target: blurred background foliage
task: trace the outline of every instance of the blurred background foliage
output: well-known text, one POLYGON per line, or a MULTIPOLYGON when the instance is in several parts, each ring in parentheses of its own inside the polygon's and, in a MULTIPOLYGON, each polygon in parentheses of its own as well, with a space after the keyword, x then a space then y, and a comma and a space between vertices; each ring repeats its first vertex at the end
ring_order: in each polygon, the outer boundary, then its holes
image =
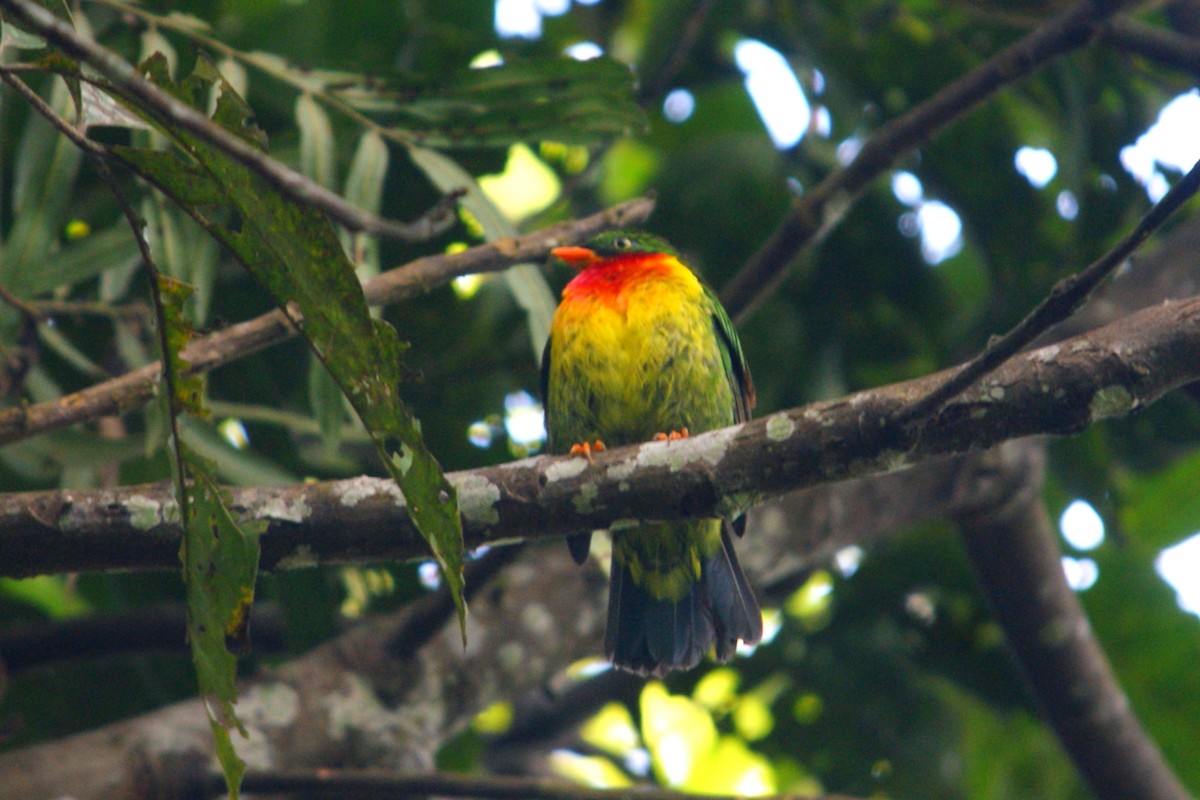
MULTIPOLYGON (((1039 23, 1040 5, 1012 7, 958 0, 660 0, 497 0, 494 4, 456 0, 191 0, 141 3, 136 12, 102 1, 82 3, 76 14, 107 44, 136 59, 161 50, 184 73, 202 49, 245 94, 277 157, 386 217, 410 218, 474 176, 459 226, 419 246, 348 235, 344 241, 364 277, 420 256, 539 226, 654 190, 659 202, 649 228, 673 241, 716 288, 725 285, 776 225, 794 197, 849 160, 866 136, 1039 23), (429 102, 427 120, 445 111, 436 94, 472 65, 525 64, 535 78, 576 75, 554 59, 603 55, 602 80, 563 78, 567 89, 551 110, 579 112, 570 121, 530 104, 522 134, 453 142, 413 136, 419 120, 392 96, 331 89, 348 72, 391 77, 402 98, 429 102), (343 112, 330 98, 368 110, 373 123, 343 112)), ((1021 317, 1059 279, 1106 251, 1197 154, 1194 77, 1101 44, 1059 60, 965 115, 869 189, 822 246, 799 257, 784 285, 739 327, 759 392, 759 414, 923 374, 964 358, 1021 317), (1129 150, 1177 97, 1186 140, 1146 154, 1129 150)), ((609 704, 547 765, 600 786, 647 778, 701 792, 838 791, 859 795, 940 798, 1081 798, 1087 794, 1036 714, 949 526, 929 526, 812 568, 793 595, 771 599, 771 639, 750 658, 647 685, 634 702, 609 704)), ((1065 566, 1138 713, 1192 791, 1199 791, 1200 622, 1176 594, 1200 585, 1194 538, 1200 527, 1200 410, 1183 395, 1053 445, 1047 500, 1063 518, 1065 566)), ((0 307, 0 353, 11 365, 4 404, 46 401, 153 359, 145 270, 107 189, 76 151, 10 93, 0 93, 0 283, 53 320, 33 328, 10 306, 0 307)), ((536 358, 564 273, 528 268, 508 275, 464 280, 382 313, 412 345, 403 394, 446 470, 471 468, 537 452, 542 440, 536 358)), ((263 484, 381 473, 365 435, 302 342, 294 341, 223 367, 208 379, 214 420, 189 423, 183 434, 231 483, 263 484)), ((21 747, 190 696, 194 685, 181 637, 162 650, 11 671, 0 708, 0 748, 21 747)), ((426 566, 301 570, 262 578, 259 600, 280 609, 285 634, 275 650, 244 658, 244 670, 313 647, 362 615, 402 606, 437 579, 426 566)), ((0 448, 0 486, 9 491, 163 480, 168 467, 141 411, 0 448)), ((182 214, 157 194, 141 191, 139 205, 162 268, 197 287, 189 309, 199 327, 212 330, 269 310, 266 295, 182 214)), ((0 625, 10 634, 21 626, 180 602, 177 575, 89 574, 0 581, 0 625)), ((495 707, 443 755, 446 765, 479 770, 491 740, 512 723, 512 708, 495 707)), ((480 99, 484 123, 502 120, 513 94, 480 99)), ((70 97, 46 80, 36 84, 65 114, 70 97)), ((112 142, 145 135, 103 127, 93 135, 112 142)), ((1171 13, 1152 8, 1142 21, 1167 26, 1171 13)), ((9 39, 3 58, 17 60, 22 42, 9 39)))

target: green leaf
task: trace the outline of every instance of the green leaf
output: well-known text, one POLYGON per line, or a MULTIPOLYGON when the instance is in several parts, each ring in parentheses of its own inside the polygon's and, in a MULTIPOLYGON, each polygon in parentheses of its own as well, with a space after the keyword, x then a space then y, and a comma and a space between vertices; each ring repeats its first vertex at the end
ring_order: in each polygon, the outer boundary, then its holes
MULTIPOLYGON (((7 22, 7 14, 0 9, 0 50, 5 46, 10 46, 20 49, 40 49, 46 46, 45 40, 41 37, 27 32, 7 22)), ((65 0, 34 0, 38 5, 47 10, 66 22, 71 23, 72 19, 65 0)))
MULTIPOLYGON (((13 224, 4 246, 4 257, 0 262, 0 283, 19 296, 27 296, 29 284, 37 279, 32 265, 56 250, 82 156, 78 148, 55 130, 51 124, 38 114, 30 115, 23 132, 15 163, 13 191, 13 224)), ((70 105, 70 94, 65 82, 55 79, 49 103, 60 116, 67 117, 70 105)))
POLYGON ((340 387, 320 360, 314 357, 310 361, 307 387, 309 406, 318 423, 325 446, 330 451, 336 450, 341 440, 342 427, 345 420, 343 401, 343 394, 340 387))
MULTIPOLYGON (((380 456, 405 495, 410 516, 438 559, 458 608, 465 634, 465 606, 461 595, 463 543, 455 492, 421 438, 418 422, 401 402, 397 389, 403 375, 400 356, 405 348, 390 325, 370 317, 360 286, 330 221, 318 211, 286 200, 256 174, 212 146, 168 122, 151 118, 177 145, 178 152, 115 146, 113 153, 174 199, 249 270, 283 309, 296 308, 304 317, 299 329, 342 388, 373 437, 380 456)), ((196 108, 206 100, 210 86, 221 79, 209 62, 200 58, 192 75, 176 84, 168 77, 162 58, 152 58, 142 69, 156 84, 196 108)), ((213 120, 247 140, 261 143, 261 132, 246 123, 252 112, 223 80, 213 120)))
POLYGON ((262 521, 238 523, 230 512, 228 498, 224 496, 215 478, 215 465, 199 456, 191 453, 181 444, 192 481, 186 489, 188 516, 181 553, 188 599, 188 635, 201 693, 205 701, 230 796, 236 800, 245 765, 233 749, 229 731, 236 727, 246 736, 234 713, 233 704, 236 700, 236 658, 230 649, 243 650, 248 647, 248 615, 253 602, 259 555, 259 537, 267 525, 262 521))
POLYGON ((209 424, 189 418, 179 419, 180 437, 190 450, 212 461, 215 466, 217 476, 226 484, 249 486, 282 486, 299 482, 298 476, 252 450, 235 448, 209 424))
MULTIPOLYGON (((466 193, 460 200, 461 204, 479 223, 488 242, 515 236, 519 233, 488 198, 470 174, 449 157, 435 151, 414 147, 408 150, 414 162, 442 192, 465 188, 466 193)), ((549 336, 551 322, 557 303, 538 265, 526 263, 513 266, 503 272, 504 279, 516 302, 526 313, 528 330, 535 361, 540 361, 544 345, 549 336)))
MULTIPOLYGON (((180 551, 188 608, 188 636, 199 687, 212 727, 218 755, 225 777, 229 796, 236 800, 245 766, 233 748, 230 732, 234 727, 246 735, 232 708, 236 698, 236 657, 231 650, 244 651, 248 646, 248 618, 253 601, 260 551, 258 539, 267 526, 264 520, 254 520, 239 524, 230 511, 230 502, 217 480, 217 463, 191 450, 182 440, 182 433, 169 441, 175 452, 174 487, 185 531, 180 551)), ((183 317, 183 305, 192 291, 188 285, 160 273, 155 275, 157 288, 155 295, 165 333, 164 365, 174 392, 164 396, 168 416, 183 410, 196 414, 204 414, 202 381, 197 375, 186 375, 188 364, 179 354, 193 333, 183 317)))
POLYGON ((1200 493, 1195 490, 1200 484, 1200 453, 1194 453, 1179 460, 1157 473, 1149 475, 1131 475, 1121 483, 1120 494, 1121 498, 1120 517, 1122 527, 1141 542, 1158 547, 1170 545, 1195 531, 1200 523, 1200 493))
POLYGON ((520 141, 553 140, 571 143, 590 144, 646 129, 646 118, 633 99, 633 74, 627 66, 607 56, 584 61, 567 58, 517 61, 490 68, 461 70, 434 81, 408 77, 328 84, 327 89, 356 108, 378 117, 396 134, 413 143, 429 147, 461 147, 500 146, 520 141))
POLYGON ((180 355, 194 333, 183 317, 183 305, 192 293, 191 287, 181 281, 158 273, 155 277, 159 297, 162 303, 162 313, 166 328, 166 343, 167 351, 164 355, 164 362, 171 373, 174 396, 169 412, 173 414, 178 410, 203 416, 204 379, 202 374, 186 374, 190 366, 180 355))
MULTIPOLYGON (((390 159, 387 145, 377 133, 368 130, 360 139, 346 177, 344 196, 349 203, 368 212, 378 214, 381 208, 385 181, 390 159)), ((378 274, 380 266, 378 237, 372 236, 359 232, 344 232, 344 240, 351 259, 356 264, 356 272, 360 280, 365 280, 378 274)))
POLYGON ((295 113, 300 139, 299 170, 323 186, 333 188, 335 184, 335 141, 329 116, 310 94, 301 94, 296 101, 295 113))
POLYGON ((42 252, 35 255, 21 275, 22 296, 35 297, 46 293, 60 286, 76 284, 89 279, 113 267, 129 265, 138 261, 140 257, 136 243, 126 222, 122 221, 110 228, 70 243, 57 253, 42 252))

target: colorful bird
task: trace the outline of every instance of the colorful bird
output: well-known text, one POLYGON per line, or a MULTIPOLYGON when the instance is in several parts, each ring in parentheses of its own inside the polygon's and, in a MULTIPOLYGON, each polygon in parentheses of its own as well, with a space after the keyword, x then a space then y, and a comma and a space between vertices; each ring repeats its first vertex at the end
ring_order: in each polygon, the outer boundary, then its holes
MULTIPOLYGON (((669 243, 640 231, 616 231, 595 236, 583 247, 556 247, 551 255, 580 271, 564 289, 542 360, 542 384, 549 452, 590 454, 608 447, 662 439, 675 439, 748 420, 755 393, 734 327, 713 292, 680 259, 669 243)), ((662 675, 671 670, 692 668, 711 649, 722 663, 732 655, 739 640, 755 644, 762 636, 762 615, 733 550, 729 520, 711 520, 648 524, 614 533, 605 653, 616 667, 643 674, 662 675)), ((575 561, 582 564, 588 556, 591 534, 579 534, 567 540, 575 561)))

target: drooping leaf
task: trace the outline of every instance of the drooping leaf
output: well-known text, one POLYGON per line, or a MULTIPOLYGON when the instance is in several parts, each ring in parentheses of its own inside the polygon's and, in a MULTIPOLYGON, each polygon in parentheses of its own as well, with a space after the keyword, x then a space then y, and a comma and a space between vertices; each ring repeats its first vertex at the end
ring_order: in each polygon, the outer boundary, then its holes
POLYGON ((616 59, 602 57, 582 62, 570 58, 517 61, 489 68, 461 70, 433 81, 407 77, 329 83, 327 89, 355 107, 380 119, 405 140, 428 147, 501 146, 520 141, 552 140, 584 144, 628 134, 646 127, 645 117, 633 98, 633 73, 616 59))
MULTIPOLYGON (((177 202, 250 271, 281 307, 299 312, 301 332, 338 382, 373 437, 380 456, 405 495, 409 512, 437 559, 454 596, 465 631, 465 607, 462 600, 462 534, 455 493, 422 439, 417 421, 400 400, 397 388, 402 378, 401 355, 405 347, 388 324, 370 317, 362 291, 331 223, 322 213, 284 198, 255 173, 217 149, 175 125, 147 114, 147 118, 171 138, 178 150, 115 147, 112 152, 177 202)), ((151 80, 183 102, 201 109, 214 82, 221 88, 213 120, 248 141, 263 146, 261 131, 247 123, 251 111, 205 59, 198 59, 194 73, 176 84, 166 73, 164 60, 155 56, 141 68, 151 80)))
POLYGON ((235 728, 246 735, 232 708, 236 698, 236 657, 231 650, 245 650, 248 645, 248 617, 253 601, 259 554, 259 537, 266 527, 263 521, 238 522, 230 512, 228 502, 216 480, 215 465, 181 445, 191 480, 187 488, 188 497, 184 544, 181 549, 188 603, 188 635, 201 693, 205 700, 230 796, 236 800, 245 765, 234 751, 230 733, 235 728))
MULTIPOLYGON (((178 508, 183 515, 184 538, 179 549, 188 606, 188 637, 200 691, 205 703, 230 797, 236 800, 246 764, 237 756, 230 733, 234 728, 246 735, 232 708, 236 700, 236 657, 231 650, 245 650, 248 645, 248 615, 253 602, 259 555, 259 537, 267 525, 262 520, 239 523, 229 510, 229 502, 217 480, 216 463, 191 450, 178 435, 168 441, 175 450, 173 477, 178 508)), ((183 305, 192 291, 188 285, 158 272, 155 296, 164 330, 164 372, 173 391, 164 395, 167 418, 186 412, 198 415, 205 413, 201 377, 187 374, 188 365, 179 353, 193 334, 183 315, 183 305)))

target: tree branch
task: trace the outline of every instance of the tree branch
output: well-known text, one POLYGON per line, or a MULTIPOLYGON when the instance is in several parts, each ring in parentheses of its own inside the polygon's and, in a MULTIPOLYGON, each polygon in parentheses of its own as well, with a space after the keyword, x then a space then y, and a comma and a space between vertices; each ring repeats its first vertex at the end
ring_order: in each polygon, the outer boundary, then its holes
MULTIPOLYGON (((521 237, 479 245, 461 253, 423 257, 365 282, 362 288, 370 305, 385 305, 426 293, 462 274, 498 271, 519 263, 544 261, 552 247, 581 240, 601 230, 636 224, 648 217, 655 203, 650 198, 639 198, 583 219, 561 223, 521 237)), ((0 411, 0 445, 100 417, 126 413, 139 408, 151 399, 158 388, 161 366, 158 361, 119 377, 51 401, 0 411)), ((295 329, 285 314, 276 310, 192 341, 180 354, 191 364, 189 374, 204 373, 295 335, 295 329)))
POLYGON ((943 384, 899 413, 894 420, 899 425, 921 418, 937 410, 940 406, 1015 354, 1053 326, 1069 317, 1081 306, 1104 279, 1123 263, 1182 205, 1194 196, 1200 188, 1200 161, 1157 203, 1139 221, 1135 228, 1114 247, 1081 272, 1059 281, 1045 298, 1011 330, 991 343, 979 354, 943 384))
POLYGON ((381 218, 354 206, 335 193, 274 159, 258 148, 223 128, 192 107, 174 98, 141 76, 137 69, 116 53, 79 34, 68 24, 30 0, 0 0, 0 5, 28 31, 38 34, 70 56, 90 65, 113 81, 115 85, 146 108, 197 136, 246 166, 292 200, 317 208, 351 230, 409 241, 424 241, 438 234, 454 222, 453 198, 444 198, 422 217, 411 223, 381 218))
MULTIPOLYGON (((248 773, 243 780, 243 792, 270 794, 282 793, 305 794, 347 793, 357 796, 398 797, 419 796, 490 798, 497 800, 739 800, 738 796, 685 793, 652 786, 637 786, 627 790, 595 789, 568 783, 561 779, 523 778, 504 776, 473 776, 445 773, 405 775, 381 771, 348 771, 318 770, 298 773, 248 773)), ((855 800, 846 795, 823 794, 804 796, 804 800, 855 800)), ((764 800, 803 800, 796 795, 764 796, 764 800)), ((224 790, 214 780, 208 797, 216 797, 224 790)))
POLYGON ((743 320, 785 279, 789 265, 803 248, 818 243, 838 222, 857 196, 903 154, 932 138, 941 129, 998 90, 1016 82, 1050 60, 1087 44, 1095 37, 1101 23, 1128 3, 1099 0, 1084 0, 1040 26, 975 69, 944 87, 937 94, 877 130, 849 165, 833 173, 793 203, 792 210, 722 292, 722 302, 735 321, 743 320))
MULTIPOLYGON (((1162 304, 1081 336, 1017 356, 928 419, 909 426, 890 425, 891 415, 942 382, 954 370, 789 411, 681 441, 620 448, 598 455, 592 464, 577 458, 539 458, 449 475, 458 489, 468 547, 551 537, 646 519, 672 520, 735 512, 754 502, 819 483, 898 469, 934 456, 978 449, 1021 436, 1078 433, 1095 422, 1143 407, 1172 389, 1200 378, 1200 298, 1162 304)), ((40 492, 0 495, 0 575, 19 576, 49 572, 112 569, 176 568, 179 532, 166 486, 140 486, 106 490, 40 492)), ((245 516, 270 523, 262 542, 262 567, 269 570, 327 562, 427 558, 427 549, 410 525, 401 497, 391 483, 365 477, 319 484, 230 489, 235 509, 245 516)))
POLYGON ((960 482, 978 492, 977 484, 998 481, 1011 484, 1000 489, 1003 501, 959 508, 955 515, 974 569, 1020 667, 1048 721, 1084 779, 1099 800, 1186 800, 1189 796, 1135 716, 1092 632, 1079 600, 1066 583, 1052 524, 1041 499, 1041 471, 996 473, 985 470, 964 470, 960 482))
POLYGON ((1145 24, 1132 19, 1118 18, 1108 23, 1101 31, 1101 39, 1111 47, 1140 56, 1200 77, 1200 39, 1155 26, 1145 24))

